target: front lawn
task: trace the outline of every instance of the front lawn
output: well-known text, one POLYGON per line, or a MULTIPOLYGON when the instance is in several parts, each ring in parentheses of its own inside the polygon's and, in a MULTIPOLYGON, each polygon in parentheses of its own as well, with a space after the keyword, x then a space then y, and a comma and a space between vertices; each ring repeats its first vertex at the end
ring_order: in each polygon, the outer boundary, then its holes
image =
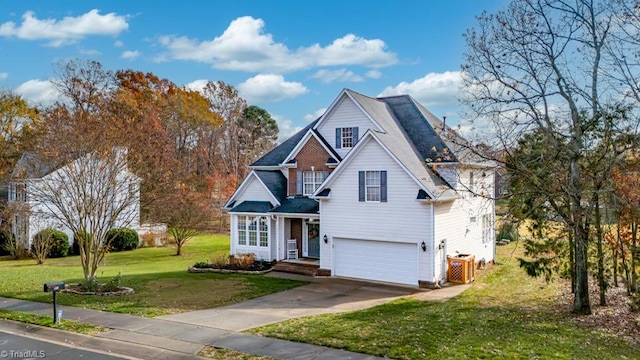
POLYGON ((540 280, 530 278, 519 268, 516 258, 522 254, 516 243, 498 248, 499 264, 489 271, 480 271, 472 287, 461 295, 445 303, 423 302, 411 299, 403 299, 366 310, 348 313, 325 315, 297 319, 256 329, 251 332, 266 336, 327 346, 398 359, 497 359, 531 358, 554 359, 623 359, 640 358, 640 348, 616 336, 603 332, 576 327, 566 302, 562 303, 560 293, 567 288, 559 283, 547 284, 540 280))
MULTIPOLYGON (((61 304, 150 317, 209 308, 237 302, 299 286, 302 282, 252 275, 196 274, 187 273, 187 268, 199 261, 206 261, 217 253, 229 253, 229 235, 206 235, 195 237, 184 247, 182 256, 175 256, 175 248, 142 248, 132 251, 109 253, 103 264, 98 270, 98 280, 104 283, 121 272, 123 286, 132 287, 136 293, 132 295, 118 296, 90 296, 61 293, 57 300, 61 304)), ((47 259, 44 265, 37 265, 33 259, 11 260, 7 257, 0 258, 0 296, 43 302, 51 302, 51 294, 43 292, 43 283, 53 281, 64 281, 68 283, 80 283, 82 279, 82 272, 78 255, 64 258, 47 259)))

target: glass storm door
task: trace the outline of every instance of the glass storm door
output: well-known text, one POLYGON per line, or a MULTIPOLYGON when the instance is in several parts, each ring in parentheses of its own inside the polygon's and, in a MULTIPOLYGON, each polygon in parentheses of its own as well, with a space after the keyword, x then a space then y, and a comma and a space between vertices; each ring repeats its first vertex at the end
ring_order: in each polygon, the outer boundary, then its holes
POLYGON ((311 258, 320 258, 320 246, 319 227, 319 223, 307 223, 307 256, 311 258))

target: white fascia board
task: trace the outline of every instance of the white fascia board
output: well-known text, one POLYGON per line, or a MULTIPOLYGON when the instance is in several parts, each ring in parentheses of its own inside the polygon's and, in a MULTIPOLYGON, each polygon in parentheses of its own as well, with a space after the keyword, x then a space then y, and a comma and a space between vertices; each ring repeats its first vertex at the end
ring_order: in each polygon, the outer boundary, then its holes
POLYGON ((371 122, 376 126, 378 130, 383 132, 384 130, 372 116, 366 111, 364 109, 359 102, 354 99, 349 93, 348 89, 344 88, 327 109, 318 122, 313 127, 314 130, 318 129, 325 120, 333 111, 342 98, 344 96, 345 96, 352 100, 354 103, 371 122))

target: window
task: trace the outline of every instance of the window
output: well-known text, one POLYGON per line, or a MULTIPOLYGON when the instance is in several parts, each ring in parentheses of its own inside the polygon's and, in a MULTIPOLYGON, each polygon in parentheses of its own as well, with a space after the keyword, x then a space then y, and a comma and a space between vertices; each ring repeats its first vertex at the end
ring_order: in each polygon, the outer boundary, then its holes
POLYGON ((342 128, 342 137, 341 135, 342 141, 342 148, 349 148, 353 147, 354 143, 353 134, 353 128, 342 128))
POLYGON ((269 247, 269 219, 265 216, 238 216, 237 228, 238 232, 238 244, 242 246, 263 247, 269 247))
POLYGON ((475 223, 476 221, 476 217, 474 216, 472 217, 470 217, 469 222, 471 223, 475 223))
POLYGON ((376 202, 380 201, 380 171, 366 171, 365 176, 365 182, 366 202, 376 202))
POLYGON ((387 171, 377 171, 359 171, 359 201, 364 202, 387 202, 387 171))
POLYGON ((358 127, 347 127, 343 128, 336 128, 336 149, 343 148, 351 148, 357 143, 358 139, 358 127))
POLYGON ((247 217, 243 216, 239 216, 238 219, 238 244, 241 245, 246 245, 246 233, 247 235, 246 229, 247 217))
POLYGON ((490 215, 486 214, 482 216, 482 243, 486 243, 490 242, 491 238, 491 220, 490 215))
POLYGON ((326 172, 322 171, 303 171, 303 195, 309 195, 313 194, 316 190, 326 178, 326 172))
POLYGON ((473 192, 474 190, 475 192, 474 175, 473 171, 472 170, 469 174, 469 190, 473 192))

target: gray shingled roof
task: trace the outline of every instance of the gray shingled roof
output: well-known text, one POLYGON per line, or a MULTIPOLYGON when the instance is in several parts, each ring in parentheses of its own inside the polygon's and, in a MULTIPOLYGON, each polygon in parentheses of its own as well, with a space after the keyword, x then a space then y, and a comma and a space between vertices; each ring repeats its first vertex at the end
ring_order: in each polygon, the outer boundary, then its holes
POLYGON ((294 198, 287 198, 282 202, 281 206, 277 207, 269 212, 275 213, 304 214, 319 214, 319 204, 316 200, 305 197, 296 197, 294 198))
POLYGON ((279 202, 286 198, 287 184, 287 180, 281 171, 277 170, 273 171, 259 170, 254 170, 255 173, 279 202))
POLYGON ((59 168, 63 165, 63 160, 56 158, 45 158, 34 152, 25 152, 17 162, 12 174, 13 178, 39 179, 49 174, 59 168))
MULTIPOLYGON (((384 130, 384 132, 372 131, 371 134, 382 142, 387 149, 403 164, 426 189, 438 199, 453 198, 456 192, 436 173, 428 166, 413 140, 438 136, 434 132, 422 134, 419 136, 409 137, 402 124, 396 117, 390 106, 384 100, 373 98, 347 90, 357 100, 365 111, 372 109, 378 114, 376 120, 384 130)), ((429 129, 433 130, 424 119, 421 120, 427 124, 427 126, 416 126, 417 130, 409 129, 417 132, 421 130, 425 131, 429 129)), ((435 141, 430 139, 432 143, 435 141)))
POLYGON ((311 128, 316 124, 319 118, 314 121, 301 130, 267 153, 250 165, 251 166, 279 166, 286 158, 296 146, 304 136, 310 128, 311 128))
POLYGON ((261 213, 266 213, 273 208, 272 207, 271 203, 267 201, 244 201, 230 210, 228 211, 233 212, 240 212, 261 213))
POLYGON ((432 119, 427 119, 410 96, 403 95, 399 96, 381 98, 390 108, 398 122, 401 126, 421 157, 423 161, 430 162, 457 162, 458 160, 449 145, 445 143, 434 128, 439 125, 442 128, 442 123, 429 112, 425 108, 424 111, 431 115, 432 119))

